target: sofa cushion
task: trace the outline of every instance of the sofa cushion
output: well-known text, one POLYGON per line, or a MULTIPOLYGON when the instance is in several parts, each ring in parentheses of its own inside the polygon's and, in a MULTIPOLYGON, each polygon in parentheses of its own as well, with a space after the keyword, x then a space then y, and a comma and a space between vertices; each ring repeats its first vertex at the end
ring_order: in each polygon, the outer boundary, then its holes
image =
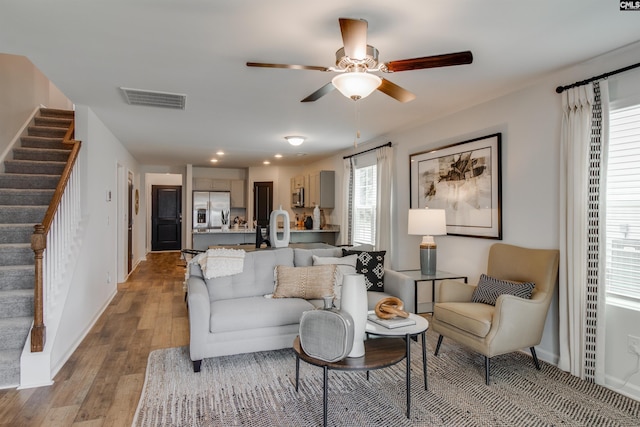
POLYGON ((219 300, 211 303, 210 332, 214 333, 246 330, 260 328, 274 327, 294 324, 298 324, 303 312, 315 308, 312 304, 302 299, 293 298, 279 299, 266 298, 262 296, 239 298, 228 300, 219 300))
POLYGON ((312 255, 316 255, 322 257, 337 257, 342 256, 342 252, 340 248, 335 247, 331 248, 322 248, 310 249, 294 248, 294 265, 298 267, 309 266, 313 265, 312 255))
POLYGON ((449 302, 447 303, 436 303, 434 309, 434 316, 439 322, 448 324, 454 327, 479 337, 484 338, 488 333, 491 327, 495 307, 491 305, 481 303, 455 302, 449 302))
POLYGON ((336 278, 336 265, 325 265, 301 267, 294 267, 279 265, 275 268, 276 282, 273 294, 273 298, 289 298, 320 299, 326 296, 335 296, 334 285, 336 278))
POLYGON ((354 254, 358 255, 358 260, 356 266, 356 272, 365 276, 365 283, 368 291, 384 291, 384 257, 387 251, 359 251, 342 249, 343 256, 353 255, 354 254))
POLYGON ((290 248, 281 248, 277 249, 248 252, 245 255, 244 264, 242 273, 230 276, 214 278, 205 280, 209 293, 210 301, 221 300, 254 296, 262 296, 271 293, 274 287, 274 270, 276 265, 280 265, 293 266, 293 250, 290 248))
POLYGON ((529 299, 536 284, 529 282, 525 283, 502 280, 498 279, 482 274, 480 278, 477 286, 472 295, 472 302, 476 302, 495 305, 498 297, 503 294, 513 295, 522 298, 529 299))
POLYGON ((315 255, 312 256, 313 261, 313 265, 336 265, 336 271, 334 287, 334 295, 335 293, 334 305, 338 308, 340 307, 341 291, 343 278, 345 274, 356 274, 356 269, 357 255, 353 255, 342 257, 322 257, 315 255))

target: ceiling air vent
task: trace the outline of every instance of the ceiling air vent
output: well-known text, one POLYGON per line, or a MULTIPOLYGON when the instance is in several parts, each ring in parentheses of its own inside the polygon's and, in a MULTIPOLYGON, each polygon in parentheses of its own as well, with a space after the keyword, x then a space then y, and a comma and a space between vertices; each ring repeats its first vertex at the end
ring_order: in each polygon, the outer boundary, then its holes
POLYGON ((120 87, 124 95, 126 102, 131 105, 136 105, 156 107, 167 108, 180 109, 184 110, 186 102, 186 95, 182 94, 145 90, 120 87))

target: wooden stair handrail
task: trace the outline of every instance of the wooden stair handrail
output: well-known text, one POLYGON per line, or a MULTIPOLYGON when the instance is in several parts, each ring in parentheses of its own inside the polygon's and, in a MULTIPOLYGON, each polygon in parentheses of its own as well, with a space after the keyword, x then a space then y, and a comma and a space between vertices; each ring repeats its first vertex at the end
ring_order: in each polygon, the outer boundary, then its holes
POLYGON ((79 153, 81 142, 74 139, 75 125, 75 120, 73 117, 72 120, 62 142, 65 144, 72 144, 72 148, 61 176, 44 217, 42 223, 34 225, 34 232, 31 238, 31 245, 35 258, 34 315, 34 323, 31 333, 31 352, 43 352, 46 336, 46 327, 44 323, 43 264, 43 254, 46 247, 47 235, 50 229, 59 206, 63 195, 79 153))

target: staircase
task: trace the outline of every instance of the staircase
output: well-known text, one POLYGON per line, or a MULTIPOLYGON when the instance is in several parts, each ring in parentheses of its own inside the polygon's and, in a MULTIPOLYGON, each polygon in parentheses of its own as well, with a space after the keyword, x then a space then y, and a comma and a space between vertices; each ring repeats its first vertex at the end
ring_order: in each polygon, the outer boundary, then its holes
POLYGON ((73 119, 73 111, 49 109, 41 109, 28 128, 28 135, 21 138, 21 146, 13 149, 13 159, 5 161, 5 172, 0 174, 0 388, 19 385, 20 379, 20 357, 33 320, 34 276, 34 254, 30 244, 35 224, 42 222, 70 152, 69 148, 62 141, 73 119))

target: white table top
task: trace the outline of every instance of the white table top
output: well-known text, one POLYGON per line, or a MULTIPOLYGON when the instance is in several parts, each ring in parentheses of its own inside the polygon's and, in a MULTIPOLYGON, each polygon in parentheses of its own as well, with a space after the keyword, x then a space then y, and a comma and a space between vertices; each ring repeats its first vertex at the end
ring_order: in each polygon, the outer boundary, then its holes
MULTIPOLYGON (((408 334, 413 335, 419 334, 427 330, 429 326, 428 320, 421 316, 409 312, 409 317, 417 322, 415 325, 395 328, 391 329, 367 320, 365 331, 367 333, 384 336, 404 336, 408 334)), ((373 314, 373 311, 368 312, 373 314)))

